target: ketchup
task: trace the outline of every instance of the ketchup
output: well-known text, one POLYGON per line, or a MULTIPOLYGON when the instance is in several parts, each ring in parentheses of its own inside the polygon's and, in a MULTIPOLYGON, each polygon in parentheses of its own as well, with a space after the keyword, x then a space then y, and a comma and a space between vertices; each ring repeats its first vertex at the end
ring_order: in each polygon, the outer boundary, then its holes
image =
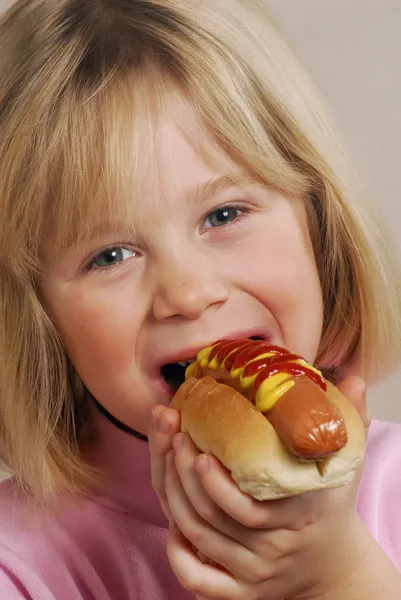
POLYGON ((242 375, 243 379, 257 374, 254 384, 256 391, 263 381, 270 377, 279 373, 287 373, 293 376, 307 376, 325 392, 327 388, 326 383, 323 377, 312 369, 306 364, 302 364, 293 361, 302 360, 301 356, 289 352, 285 349, 278 346, 272 345, 260 340, 256 340, 240 339, 241 340, 222 340, 213 345, 209 357, 209 363, 215 356, 220 364, 224 363, 224 367, 229 371, 244 368, 242 375), (256 358, 262 354, 272 354, 259 359, 256 358))
POLYGON ((288 364, 288 362, 301 359, 300 355, 286 353, 285 355, 277 355, 262 357, 246 364, 242 376, 244 378, 249 377, 254 375, 263 368, 269 366, 274 365, 278 363, 282 363, 284 359, 288 364))
POLYGON ((305 365, 300 365, 299 363, 283 362, 266 367, 258 374, 255 381, 255 388, 257 389, 264 380, 271 376, 281 373, 287 373, 296 376, 307 376, 315 383, 321 387, 323 391, 326 391, 326 383, 322 377, 314 371, 310 369, 305 365))
POLYGON ((213 358, 217 357, 218 362, 221 364, 224 360, 231 352, 236 350, 240 350, 244 344, 249 345, 252 341, 247 339, 237 340, 224 340, 224 339, 214 344, 210 352, 209 357, 209 362, 211 362, 213 358))

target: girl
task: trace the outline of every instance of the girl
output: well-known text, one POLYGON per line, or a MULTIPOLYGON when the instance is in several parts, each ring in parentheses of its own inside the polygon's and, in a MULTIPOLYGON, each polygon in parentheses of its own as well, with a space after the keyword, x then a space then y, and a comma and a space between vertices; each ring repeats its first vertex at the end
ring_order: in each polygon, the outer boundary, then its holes
POLYGON ((400 598, 401 524, 400 426, 383 423, 371 424, 364 474, 347 487, 274 502, 258 503, 240 493, 216 459, 198 454, 189 438, 179 435, 178 415, 168 407, 171 397, 163 366, 195 353, 197 349, 222 336, 258 336, 287 347, 318 365, 349 397, 364 417, 364 386, 388 372, 400 362, 400 271, 376 217, 355 199, 344 158, 311 85, 277 35, 257 0, 19 0, 4 14, 0 28, 0 313, 0 443, 2 460, 15 473, 0 488, 0 597, 9 600, 100 600, 213 598, 239 600, 400 598), (197 549, 211 560, 200 562, 197 549))

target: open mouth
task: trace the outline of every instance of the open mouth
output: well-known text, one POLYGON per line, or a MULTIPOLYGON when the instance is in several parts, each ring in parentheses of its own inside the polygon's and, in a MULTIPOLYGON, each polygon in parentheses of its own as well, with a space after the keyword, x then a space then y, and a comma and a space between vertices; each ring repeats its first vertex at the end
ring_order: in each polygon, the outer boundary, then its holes
MULTIPOLYGON (((184 382, 185 378, 185 373, 187 366, 196 360, 196 357, 190 360, 185 360, 173 363, 166 364, 162 366, 161 370, 161 374, 164 379, 169 386, 175 393, 178 389, 184 382)), ((259 340, 263 342, 264 338, 260 336, 253 336, 248 339, 253 340, 259 340)))
POLYGON ((185 379, 185 372, 188 365, 194 361, 181 361, 174 363, 164 365, 161 370, 161 374, 169 386, 176 392, 185 379))

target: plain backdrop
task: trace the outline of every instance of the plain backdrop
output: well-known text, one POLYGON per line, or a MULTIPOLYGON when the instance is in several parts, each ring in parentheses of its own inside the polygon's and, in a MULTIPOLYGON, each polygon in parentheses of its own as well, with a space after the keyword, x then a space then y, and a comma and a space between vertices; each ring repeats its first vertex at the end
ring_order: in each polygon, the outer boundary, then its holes
MULTIPOLYGON (((365 187, 378 201, 401 248, 401 116, 401 0, 265 0, 270 11, 299 57, 306 64, 328 100, 335 118, 339 124, 358 173, 366 183, 365 187)), ((401 421, 401 373, 397 373, 370 391, 369 400, 374 418, 401 421)), ((0 11, 10 3, 6 0, 0 0, 0 11)))
MULTIPOLYGON (((327 99, 351 158, 367 192, 377 200, 401 250, 401 0, 265 0, 266 5, 288 41, 300 59, 308 68, 327 99)), ((401 371, 370 390, 368 397, 373 417, 401 422, 401 371)))

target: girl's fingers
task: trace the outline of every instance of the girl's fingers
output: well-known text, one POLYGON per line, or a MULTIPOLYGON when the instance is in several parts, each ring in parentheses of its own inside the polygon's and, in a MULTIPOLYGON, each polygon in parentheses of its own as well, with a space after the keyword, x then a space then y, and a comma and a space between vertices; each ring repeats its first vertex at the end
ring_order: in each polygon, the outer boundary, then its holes
POLYGON ((243 527, 235 521, 214 502, 206 491, 202 483, 195 467, 197 458, 199 453, 195 445, 188 434, 179 434, 173 439, 173 444, 175 451, 175 467, 179 475, 185 493, 196 512, 202 519, 224 534, 239 541, 243 538, 243 527))
POLYGON ((315 521, 319 517, 316 513, 317 508, 314 494, 304 494, 284 499, 261 502, 256 500, 242 492, 233 480, 228 470, 215 458, 209 455, 199 455, 196 460, 196 467, 203 487, 213 502, 234 521, 242 525, 242 530, 238 530, 240 535, 237 539, 246 545, 250 545, 248 541, 252 530, 276 530, 281 529, 298 530, 315 521))
POLYGON ((241 526, 256 528, 265 528, 267 524, 267 507, 241 492, 233 480, 228 470, 214 457, 199 454, 191 439, 188 435, 180 434, 174 438, 173 444, 175 451, 175 464, 183 486, 198 514, 205 520, 224 533, 236 537, 234 532, 226 528, 232 524, 237 524, 238 529, 241 526))
POLYGON ((175 523, 186 539, 199 551, 213 561, 225 568, 237 578, 245 582, 254 583, 267 579, 271 573, 271 567, 268 560, 260 558, 242 544, 222 533, 202 519, 196 511, 187 497, 174 463, 174 453, 170 452, 167 458, 166 487, 167 497, 171 513, 175 523))
POLYGON ((268 580, 261 581, 260 583, 250 584, 235 578, 231 574, 215 565, 201 562, 191 545, 179 529, 175 529, 170 532, 167 543, 167 554, 172 568, 183 587, 194 593, 198 600, 254 600, 263 598, 265 600, 275 600, 289 598, 288 589, 298 589, 299 587, 296 577, 290 582, 287 572, 296 572, 296 564, 291 564, 291 569, 268 580))
POLYGON ((220 600, 246 600, 251 600, 251 596, 246 594, 246 590, 243 585, 235 580, 233 576, 216 566, 204 563, 202 563, 189 543, 178 529, 174 529, 169 535, 167 543, 167 553, 172 568, 183 587, 194 593, 197 597, 220 600))
POLYGON ((165 488, 166 456, 172 447, 172 441, 174 436, 179 430, 180 423, 179 420, 179 414, 175 410, 161 406, 157 406, 153 408, 148 434, 151 457, 151 477, 152 485, 158 496, 167 519, 171 519, 166 498, 165 488))

